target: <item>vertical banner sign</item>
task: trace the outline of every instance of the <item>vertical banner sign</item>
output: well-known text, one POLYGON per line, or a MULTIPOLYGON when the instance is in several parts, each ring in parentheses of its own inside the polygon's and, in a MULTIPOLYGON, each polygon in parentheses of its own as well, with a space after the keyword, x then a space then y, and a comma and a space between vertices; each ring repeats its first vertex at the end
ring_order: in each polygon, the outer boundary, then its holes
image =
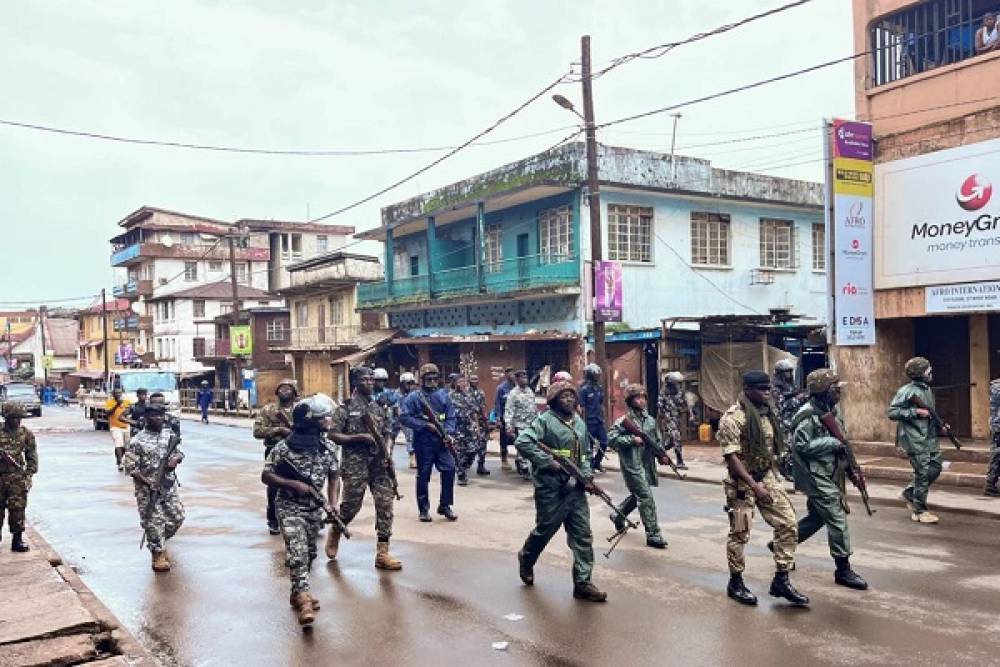
POLYGON ((599 261, 596 266, 594 292, 594 320, 604 322, 622 322, 622 268, 620 262, 610 261, 599 261))
POLYGON ((252 338, 251 327, 248 325, 230 325, 230 334, 231 354, 235 356, 250 356, 252 353, 252 338))
POLYGON ((832 168, 828 176, 833 182, 828 190, 833 196, 833 210, 831 224, 833 251, 833 324, 835 331, 835 344, 843 346, 866 346, 875 344, 874 292, 873 287, 873 162, 872 129, 871 124, 835 119, 831 127, 832 168))

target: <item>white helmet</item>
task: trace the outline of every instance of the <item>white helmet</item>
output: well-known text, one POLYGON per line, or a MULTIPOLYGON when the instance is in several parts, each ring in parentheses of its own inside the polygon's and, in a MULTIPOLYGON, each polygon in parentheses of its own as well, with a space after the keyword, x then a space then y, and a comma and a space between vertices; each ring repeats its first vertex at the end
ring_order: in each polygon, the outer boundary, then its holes
POLYGON ((585 376, 597 376, 601 375, 601 368, 596 363, 592 363, 585 366, 584 370, 585 376))
POLYGON ((387 371, 383 368, 375 368, 372 373, 373 380, 388 380, 388 375, 387 371))
POLYGON ((572 376, 569 372, 565 371, 559 371, 553 375, 552 379, 553 383, 558 382, 572 382, 573 380, 572 376))
POLYGON ((400 375, 400 383, 415 383, 416 381, 415 376, 409 372, 405 372, 400 375))
POLYGON ((665 377, 666 382, 676 384, 683 382, 684 378, 683 374, 681 372, 673 371, 667 373, 665 377))
POLYGON ((299 400, 295 405, 292 412, 293 416, 293 423, 300 424, 307 421, 319 421, 327 417, 332 416, 336 408, 336 404, 328 395, 320 393, 299 400))
POLYGON ((796 361, 792 358, 783 358, 776 362, 774 368, 775 372, 784 371, 794 371, 796 367, 796 361))

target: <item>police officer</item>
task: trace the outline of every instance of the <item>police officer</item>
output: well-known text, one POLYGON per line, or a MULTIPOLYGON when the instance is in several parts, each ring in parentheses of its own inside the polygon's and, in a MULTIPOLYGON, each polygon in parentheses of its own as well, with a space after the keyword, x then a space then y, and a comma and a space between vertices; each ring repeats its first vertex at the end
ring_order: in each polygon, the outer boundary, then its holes
POLYGON ((15 403, 7 402, 2 406, 3 425, 0 429, 0 530, 6 511, 8 528, 12 536, 11 550, 15 552, 26 552, 30 549, 23 539, 23 533, 25 529, 25 513, 29 492, 32 485, 32 478, 38 471, 38 459, 36 442, 33 433, 20 424, 25 415, 23 407, 15 403))
POLYGON ((681 390, 681 385, 684 379, 683 373, 673 371, 666 374, 664 390, 659 396, 658 405, 657 420, 665 450, 675 450, 678 469, 688 469, 683 460, 683 440, 681 434, 681 415, 686 413, 692 422, 694 418, 681 390))
POLYGON ((993 380, 990 385, 990 425, 992 433, 992 447, 984 492, 985 496, 1000 497, 1000 490, 997 485, 1000 478, 1000 378, 993 380))
POLYGON ((479 388, 479 378, 475 375, 471 375, 468 380, 469 384, 469 392, 476 411, 475 417, 479 425, 478 433, 477 452, 478 464, 476 474, 486 476, 491 474, 487 468, 485 463, 489 433, 488 423, 484 413, 486 404, 486 400, 485 393, 479 388))
POLYGON ((750 371, 743 375, 743 389, 736 403, 725 412, 720 420, 717 437, 729 472, 724 480, 726 508, 730 521, 730 529, 727 541, 727 557, 730 574, 726 595, 742 604, 757 605, 757 598, 746 586, 742 576, 745 566, 744 549, 748 542, 755 507, 762 517, 774 530, 773 552, 776 570, 769 592, 772 596, 784 598, 798 607, 809 604, 809 598, 797 591, 789 580, 789 571, 794 567, 794 554, 797 542, 797 526, 794 508, 774 473, 775 460, 784 445, 775 408, 769 399, 771 378, 763 371, 750 371))
MULTIPOLYGON (((527 371, 522 369, 514 373, 515 386, 507 396, 505 408, 504 423, 510 439, 515 439, 520 431, 528 427, 534 420, 538 413, 535 401, 535 394, 529 385, 527 371)), ((518 453, 515 460, 515 465, 519 475, 526 480, 531 480, 531 473, 528 462, 518 453)))
MULTIPOLYGON (((284 378, 275 388, 276 402, 270 402, 262 408, 254 424, 253 437, 263 441, 265 461, 269 456, 271 451, 277 443, 291 434, 292 412, 298 393, 296 379, 284 378)), ((277 488, 269 485, 266 489, 267 503, 266 516, 269 533, 273 535, 281 534, 274 504, 277 488)))
POLYGON ((922 357, 914 357, 905 362, 904 371, 911 381, 896 391, 888 409, 888 418, 897 422, 896 444, 908 455, 913 471, 912 481, 903 491, 901 496, 911 513, 911 520, 920 523, 933 524, 938 522, 939 518, 927 510, 927 498, 930 487, 942 471, 942 460, 936 429, 932 423, 929 410, 914 406, 912 398, 917 396, 930 410, 935 408, 934 395, 930 385, 933 380, 933 371, 929 361, 922 357))
POLYGON ((866 590, 868 585, 851 567, 849 558, 852 553, 844 494, 846 471, 845 460, 846 446, 825 427, 820 418, 831 412, 838 423, 842 434, 847 432, 838 408, 843 384, 836 373, 830 369, 817 369, 807 376, 808 401, 802 406, 793 419, 793 440, 791 446, 796 488, 807 495, 807 514, 798 521, 798 543, 804 542, 821 528, 826 527, 830 552, 836 564, 834 579, 837 584, 859 590, 866 590))
POLYGON ((601 368, 596 364, 589 364, 584 369, 584 382, 579 391, 579 401, 587 428, 589 436, 595 440, 598 445, 598 450, 593 454, 592 467, 595 472, 603 472, 602 462, 608 443, 604 414, 604 395, 601 386, 601 368))

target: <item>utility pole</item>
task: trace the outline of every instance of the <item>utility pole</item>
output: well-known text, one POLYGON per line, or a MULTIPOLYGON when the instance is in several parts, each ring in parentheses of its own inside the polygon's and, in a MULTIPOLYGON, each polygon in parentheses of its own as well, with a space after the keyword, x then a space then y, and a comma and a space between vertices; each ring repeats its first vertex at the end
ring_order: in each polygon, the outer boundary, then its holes
POLYGON ((674 113, 670 115, 673 119, 672 135, 670 152, 671 172, 671 180, 676 181, 675 151, 676 143, 676 138, 678 122, 681 117, 681 113, 674 113))
MULTIPOLYGON (((594 116, 591 73, 590 35, 583 35, 581 41, 583 115, 585 127, 589 216, 590 220, 590 236, 592 267, 592 295, 596 293, 598 263, 603 260, 597 152, 596 130, 594 116)), ((609 374, 606 363, 605 323, 597 318, 595 309, 593 317, 593 327, 595 362, 602 370, 602 375, 606 378, 609 374)), ((609 393, 605 390, 606 402, 609 393)))
MULTIPOLYGON (((231 232, 228 238, 230 271, 232 298, 232 321, 234 326, 239 323, 239 317, 240 305, 238 295, 238 286, 236 270, 235 243, 235 237, 231 232)), ((239 357, 232 352, 233 344, 233 328, 231 327, 229 332, 230 342, 230 348, 233 359, 234 375, 234 380, 232 389, 238 392, 241 384, 241 378, 240 361, 239 357)))
POLYGON ((110 378, 109 347, 109 342, 107 322, 107 316, 106 289, 102 288, 101 293, 101 307, 102 329, 103 353, 103 365, 105 386, 107 386, 110 378))
POLYGON ((41 339, 41 359, 43 370, 44 385, 48 386, 48 370, 45 364, 46 351, 45 326, 44 316, 46 309, 45 305, 40 305, 39 308, 39 325, 38 323, 41 339))

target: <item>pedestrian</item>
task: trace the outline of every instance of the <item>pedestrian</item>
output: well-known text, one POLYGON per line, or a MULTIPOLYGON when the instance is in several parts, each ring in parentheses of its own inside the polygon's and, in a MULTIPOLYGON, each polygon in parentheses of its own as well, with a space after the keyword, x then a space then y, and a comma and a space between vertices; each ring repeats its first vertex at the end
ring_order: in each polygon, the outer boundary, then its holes
POLYGON ((33 477, 38 471, 38 458, 36 442, 33 432, 20 424, 25 416, 24 408, 16 403, 8 402, 2 406, 3 425, 0 429, 0 530, 2 530, 4 515, 6 511, 7 525, 12 537, 11 550, 15 552, 29 552, 29 546, 24 542, 23 535, 25 528, 25 512, 33 477))
MULTIPOLYGON (((393 464, 386 448, 388 421, 385 407, 374 398, 374 373, 365 366, 354 370, 354 389, 349 400, 334 411, 330 435, 333 442, 343 447, 340 469, 343 497, 339 511, 345 525, 349 525, 361 508, 366 488, 370 489, 375 507, 375 528, 377 539, 375 565, 377 569, 396 570, 402 569, 402 563, 389 554, 389 543, 392 532, 394 489, 388 466, 393 464)), ((331 561, 336 558, 342 533, 334 524, 328 533, 325 552, 331 561)))
POLYGON ((112 394, 105 404, 105 411, 108 417, 108 425, 114 448, 117 469, 122 472, 122 459, 125 449, 130 437, 130 425, 124 418, 131 405, 130 401, 123 397, 122 390, 117 387, 112 390, 112 394))
POLYGON ((1000 480, 1000 378, 993 380, 990 385, 990 426, 992 434, 992 447, 984 492, 985 496, 1000 497, 1000 489, 998 489, 998 480, 1000 480))
POLYGON ((627 528, 623 518, 637 508, 645 529, 647 546, 659 549, 666 548, 667 543, 663 536, 658 523, 655 501, 650 486, 658 486, 657 460, 663 460, 667 455, 655 421, 647 411, 648 397, 645 387, 639 384, 630 384, 625 390, 624 396, 628 412, 617 420, 608 433, 609 446, 618 453, 622 475, 630 494, 618 507, 621 514, 612 514, 611 519, 619 533, 627 528), (624 425, 626 419, 645 434, 646 438, 632 434, 624 425))
MULTIPOLYGON (((292 434, 292 411, 298 395, 297 381, 292 378, 285 378, 274 388, 277 401, 268 403, 260 411, 253 427, 253 437, 263 441, 264 451, 264 460, 268 459, 272 449, 282 440, 292 434)), ((268 485, 266 489, 266 518, 268 530, 271 535, 277 535, 281 533, 275 507, 276 487, 268 485)))
POLYGON ((475 408, 475 417, 478 424, 477 461, 478 461, 476 475, 487 476, 491 474, 485 464, 489 434, 488 421, 485 414, 486 400, 485 393, 480 389, 478 376, 472 375, 468 377, 470 397, 475 408))
POLYGON ((749 539, 755 506, 774 532, 773 551, 776 571, 769 590, 770 595, 784 598, 796 606, 808 605, 810 599, 796 590, 789 579, 789 571, 794 567, 794 555, 797 542, 797 523, 794 508, 774 473, 776 458, 784 448, 776 409, 770 401, 770 377, 762 371, 751 371, 743 374, 743 389, 736 403, 725 412, 719 422, 718 438, 727 467, 728 475, 723 481, 730 526, 727 542, 727 557, 730 575, 727 591, 729 597, 743 604, 757 605, 757 598, 746 586, 742 576, 745 569, 744 549, 749 539))
POLYGON ((171 567, 165 547, 165 542, 175 535, 183 523, 185 516, 184 508, 179 495, 175 470, 185 457, 179 443, 171 442, 180 439, 165 426, 165 406, 150 403, 145 411, 145 428, 132 438, 123 457, 123 470, 133 478, 135 496, 140 519, 140 525, 145 535, 145 543, 152 556, 152 569, 156 572, 168 572, 171 567), (153 498, 153 490, 158 491, 157 498, 153 498))
POLYGON ((130 437, 134 435, 144 427, 145 410, 147 405, 149 391, 143 387, 136 390, 136 402, 130 406, 123 417, 122 421, 127 422, 130 426, 130 437))
POLYGON ((602 461, 608 445, 608 438, 604 413, 604 394, 601 384, 602 371, 599 365, 591 363, 584 368, 584 382, 579 391, 579 400, 589 435, 599 446, 593 456, 592 467, 595 472, 603 473, 602 461))
POLYGON ((507 397, 515 385, 513 375, 514 369, 508 366, 504 371, 504 380, 497 386, 494 405, 494 417, 499 427, 499 440, 501 459, 501 470, 510 472, 511 468, 508 458, 508 450, 513 441, 508 432, 504 419, 507 397))
POLYGON ((931 412, 935 407, 935 399, 931 384, 933 380, 933 370, 929 361, 922 357, 914 357, 905 362, 904 371, 910 381, 897 390, 888 408, 888 418, 897 422, 896 445, 907 454, 913 471, 912 481, 901 494, 914 522, 932 524, 938 523, 939 517, 927 511, 927 499, 930 487, 942 471, 942 458, 938 441, 937 430, 931 419, 931 412), (913 402, 914 397, 927 407, 916 407, 913 402))
POLYGON ((476 459, 479 452, 480 440, 480 420, 474 396, 470 392, 467 378, 461 376, 455 380, 455 389, 449 392, 449 396, 455 409, 456 419, 456 432, 455 436, 456 448, 459 454, 457 465, 457 484, 465 487, 468 483, 468 471, 476 459))
POLYGON ((573 559, 574 598, 603 603, 608 596, 591 583, 594 561, 589 505, 585 494, 588 488, 574 483, 553 458, 538 446, 540 442, 577 466, 586 478, 592 479, 590 442, 585 423, 576 413, 579 392, 571 383, 553 383, 548 389, 546 397, 550 409, 543 412, 526 428, 521 430, 515 442, 518 452, 532 463, 536 524, 518 553, 519 575, 525 585, 532 586, 534 582, 534 566, 545 547, 560 527, 564 528, 573 559))
POLYGON ((690 421, 694 422, 694 417, 690 407, 684 398, 681 387, 684 377, 682 373, 673 371, 666 374, 664 389, 660 394, 658 400, 657 420, 659 429, 662 436, 665 450, 675 450, 677 468, 684 470, 688 469, 683 459, 683 439, 681 433, 681 414, 687 415, 690 421))
POLYGON ((319 608, 319 601, 311 595, 308 573, 317 554, 316 540, 324 522, 323 504, 315 498, 314 492, 322 494, 324 486, 330 507, 336 504, 335 489, 339 471, 339 463, 336 453, 326 438, 335 409, 334 401, 324 394, 317 394, 298 401, 292 411, 292 433, 273 447, 264 465, 261 479, 263 483, 277 488, 275 503, 276 513, 284 542, 291 584, 289 603, 296 610, 299 624, 303 626, 311 625, 319 608), (292 470, 298 470, 304 479, 295 479, 292 470))
MULTIPOLYGON (((395 407, 396 413, 396 417, 399 430, 403 433, 408 455, 408 466, 411 470, 417 468, 413 442, 413 430, 402 423, 401 414, 403 400, 415 388, 416 384, 415 376, 409 372, 405 372, 400 375, 399 399, 395 407)), ((395 441, 396 435, 393 435, 393 442, 395 441)))
POLYGON ((401 422, 413 430, 415 451, 418 467, 416 483, 416 495, 420 522, 430 522, 429 484, 433 467, 439 471, 441 487, 437 513, 452 522, 459 519, 453 510, 456 461, 446 442, 440 435, 439 426, 449 440, 454 437, 456 422, 455 409, 445 389, 439 388, 440 374, 438 367, 431 362, 421 366, 419 371, 420 387, 407 395, 401 409, 401 422))
POLYGON ((845 491, 845 480, 849 472, 846 463, 846 444, 842 442, 824 425, 822 419, 835 418, 842 436, 848 434, 838 407, 843 384, 832 369, 813 370, 807 377, 808 400, 793 418, 793 438, 791 448, 796 488, 807 495, 807 514, 798 521, 797 541, 801 544, 825 526, 831 555, 836 565, 834 576, 835 583, 856 590, 867 590, 867 582, 852 570, 849 559, 852 553, 847 517, 845 491))
POLYGON ((202 380, 196 396, 196 401, 201 413, 201 421, 205 424, 209 424, 208 411, 213 401, 213 391, 209 388, 209 384, 206 380, 202 380))
MULTIPOLYGON (((529 386, 527 370, 517 370, 514 374, 515 385, 506 398, 504 422, 509 437, 512 441, 516 439, 520 431, 528 428, 538 414, 535 399, 535 393, 529 386)), ((524 480, 532 480, 530 465, 518 450, 515 459, 515 466, 518 473, 524 480)))

